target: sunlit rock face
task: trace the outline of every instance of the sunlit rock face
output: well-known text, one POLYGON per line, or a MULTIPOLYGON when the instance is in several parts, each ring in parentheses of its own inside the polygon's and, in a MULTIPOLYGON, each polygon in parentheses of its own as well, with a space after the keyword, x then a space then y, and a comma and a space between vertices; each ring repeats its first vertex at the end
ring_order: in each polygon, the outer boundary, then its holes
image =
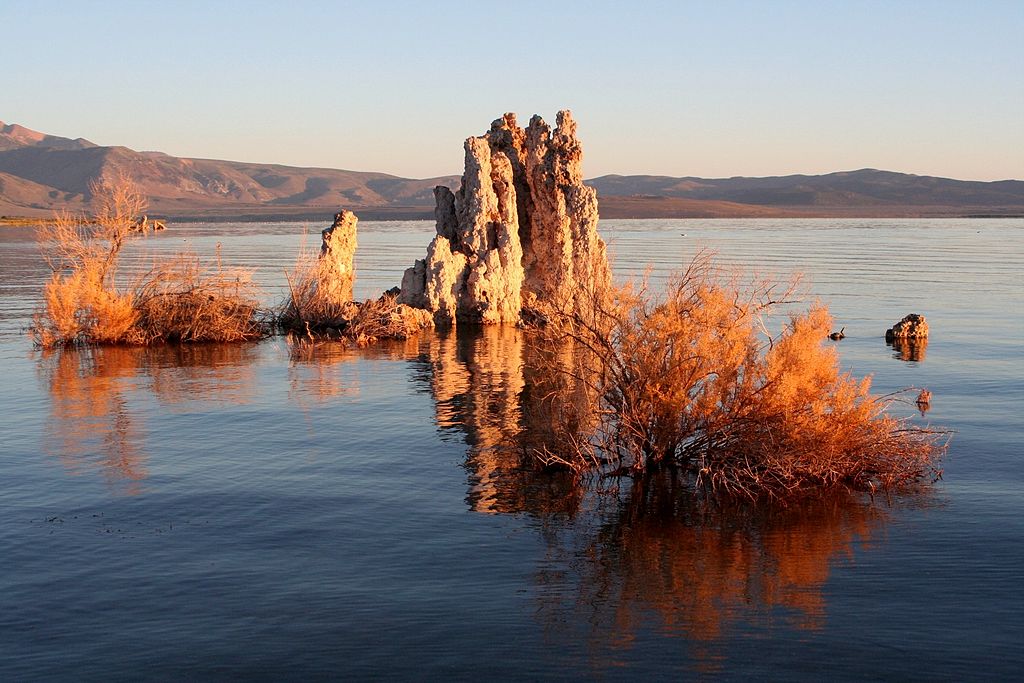
POLYGON ((332 226, 322 231, 321 265, 323 276, 319 284, 328 300, 339 303, 345 303, 353 300, 354 268, 354 256, 357 245, 356 235, 358 219, 352 211, 344 210, 336 214, 332 226))
POLYGON ((886 341, 891 342, 895 339, 922 339, 928 336, 929 329, 924 315, 911 313, 895 324, 885 332, 886 341))
POLYGON ((438 324, 452 324, 459 320, 486 323, 518 323, 525 308, 530 311, 539 305, 573 305, 583 293, 606 285, 610 278, 605 245, 597 233, 598 216, 596 191, 584 185, 581 167, 582 151, 570 111, 561 111, 554 131, 537 115, 525 129, 518 127, 514 113, 495 120, 487 134, 465 140, 465 169, 460 190, 454 193, 444 187, 435 188, 436 235, 425 256, 404 274, 399 302, 432 311, 438 324))

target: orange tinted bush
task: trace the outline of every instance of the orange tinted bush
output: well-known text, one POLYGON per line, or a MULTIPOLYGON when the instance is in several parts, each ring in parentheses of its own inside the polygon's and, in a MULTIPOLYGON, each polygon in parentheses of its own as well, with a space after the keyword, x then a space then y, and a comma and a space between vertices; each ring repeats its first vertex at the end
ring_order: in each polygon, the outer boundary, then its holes
POLYGON ((298 256, 294 269, 286 274, 289 287, 289 294, 278 310, 277 321, 282 328, 300 332, 310 332, 334 328, 344 328, 355 314, 356 310, 351 301, 340 301, 333 295, 328 281, 333 275, 328 265, 317 254, 304 250, 298 256))
POLYGON ((642 474, 662 465, 680 467, 691 476, 697 491, 730 495, 786 497, 812 489, 842 486, 854 489, 898 488, 937 474, 941 434, 913 427, 885 412, 886 402, 869 395, 870 382, 841 373, 834 349, 823 344, 832 322, 823 305, 794 316, 779 335, 769 336, 762 317, 788 300, 792 289, 763 281, 745 289, 716 271, 709 256, 701 254, 686 271, 671 282, 665 297, 656 300, 643 289, 617 288, 596 299, 592 310, 549 314, 546 335, 554 343, 570 342, 576 350, 574 363, 562 368, 591 392, 583 414, 566 417, 575 425, 595 425, 557 449, 547 448, 538 454, 543 462, 585 472, 642 474))
POLYGON ((433 317, 429 312, 397 303, 397 294, 388 291, 378 298, 359 302, 339 300, 332 282, 339 275, 319 255, 303 251, 298 257, 295 268, 286 274, 290 292, 280 307, 277 316, 277 323, 281 328, 307 336, 322 335, 336 336, 362 346, 383 339, 406 339, 424 328, 433 327, 433 317))
POLYGON ((36 343, 43 347, 95 344, 145 344, 163 341, 236 341, 264 336, 270 329, 262 318, 248 273, 221 268, 205 269, 195 257, 181 254, 129 283, 116 283, 121 250, 133 235, 146 233, 149 223, 138 219, 146 205, 136 186, 125 177, 114 183, 99 182, 92 185, 94 213, 92 220, 63 213, 41 229, 40 243, 54 274, 44 286, 42 306, 35 312, 31 333, 36 343))

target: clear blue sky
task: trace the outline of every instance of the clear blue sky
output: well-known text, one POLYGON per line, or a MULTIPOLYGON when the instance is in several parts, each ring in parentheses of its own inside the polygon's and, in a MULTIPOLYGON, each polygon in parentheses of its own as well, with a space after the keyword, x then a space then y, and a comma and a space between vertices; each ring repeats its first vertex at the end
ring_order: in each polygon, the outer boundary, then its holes
POLYGON ((463 142, 505 111, 516 111, 524 121, 537 112, 553 123, 557 109, 571 108, 579 123, 588 178, 608 173, 719 176, 830 172, 866 167, 977 180, 1024 178, 1024 0, 941 2, 769 2, 493 2, 177 2, 51 2, 0 1, 0 120, 60 135, 179 155, 388 172, 413 178, 461 172, 463 142))

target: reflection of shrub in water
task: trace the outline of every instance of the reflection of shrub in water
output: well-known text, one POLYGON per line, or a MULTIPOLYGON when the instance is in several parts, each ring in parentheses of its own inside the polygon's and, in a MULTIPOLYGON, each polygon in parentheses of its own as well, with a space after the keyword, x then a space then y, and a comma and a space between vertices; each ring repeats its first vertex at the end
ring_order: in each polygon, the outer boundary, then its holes
POLYGON ((187 346, 135 347, 88 347, 44 351, 38 368, 50 396, 51 419, 46 422, 45 451, 60 458, 70 471, 97 468, 113 483, 126 484, 125 493, 138 493, 138 483, 146 477, 147 448, 143 414, 138 410, 140 392, 150 392, 161 404, 172 405, 200 400, 234 404, 246 403, 256 393, 252 365, 255 349, 247 345, 192 345, 187 346))
POLYGON ((586 632, 571 634, 593 644, 593 651, 614 660, 652 629, 690 644, 699 669, 714 669, 716 660, 722 659, 732 631, 747 632, 752 628, 822 629, 827 607, 823 591, 833 564, 867 543, 884 518, 884 509, 845 495, 805 501, 782 508, 767 506, 712 508, 682 494, 687 485, 666 471, 635 484, 623 500, 603 515, 595 531, 564 535, 551 549, 553 557, 570 558, 579 571, 555 581, 541 574, 541 615, 558 632, 568 624, 582 624, 586 632))
POLYGON ((140 429, 138 417, 131 408, 129 396, 137 375, 136 349, 119 348, 108 354, 99 349, 68 350, 45 353, 40 366, 50 394, 51 419, 46 422, 44 449, 60 458, 65 467, 74 472, 95 467, 113 484, 124 485, 124 493, 133 494, 140 492, 138 482, 146 478, 144 436, 140 429))

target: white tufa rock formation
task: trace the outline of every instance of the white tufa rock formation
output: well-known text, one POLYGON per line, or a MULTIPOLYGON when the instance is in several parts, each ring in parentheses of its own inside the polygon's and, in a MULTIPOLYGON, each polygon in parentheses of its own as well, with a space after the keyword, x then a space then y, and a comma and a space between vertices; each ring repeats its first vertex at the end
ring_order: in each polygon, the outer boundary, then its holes
POLYGON ((325 299, 339 304, 353 301, 353 287, 355 278, 354 267, 354 255, 357 245, 356 235, 358 218, 352 211, 343 210, 336 214, 332 226, 322 231, 322 243, 320 257, 320 271, 319 286, 325 299))
POLYGON ((885 335, 886 341, 891 343, 895 339, 923 339, 927 337, 929 332, 929 328, 924 315, 911 313, 893 325, 893 327, 886 330, 885 335))
POLYGON ((576 124, 569 111, 560 111, 555 132, 538 116, 533 116, 527 129, 518 128, 514 114, 507 114, 492 123, 489 133, 465 141, 465 169, 460 190, 453 194, 447 187, 435 187, 437 235, 428 247, 426 258, 405 271, 398 301, 433 312, 437 324, 451 324, 458 320, 485 323, 518 323, 524 311, 533 311, 546 305, 575 307, 611 281, 605 243, 597 234, 598 210, 595 190, 583 184, 581 167, 582 149, 576 137, 576 124))

